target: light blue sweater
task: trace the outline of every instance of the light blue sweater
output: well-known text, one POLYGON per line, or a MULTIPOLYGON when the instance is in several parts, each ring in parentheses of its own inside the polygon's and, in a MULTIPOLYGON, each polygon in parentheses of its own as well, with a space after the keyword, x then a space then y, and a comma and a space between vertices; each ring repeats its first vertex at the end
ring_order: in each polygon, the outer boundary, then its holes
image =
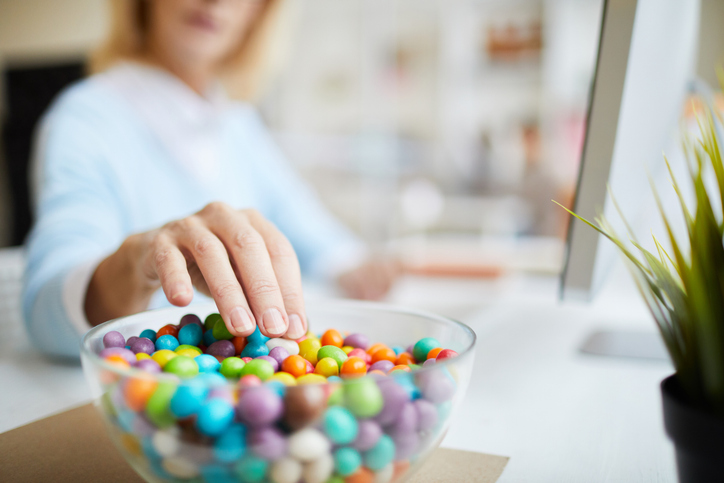
POLYGON ((39 176, 36 203, 36 222, 27 242, 28 261, 23 298, 23 309, 28 331, 35 345, 42 351, 53 355, 77 357, 79 350, 79 331, 74 328, 63 300, 64 285, 69 273, 83 264, 113 252, 128 235, 158 227, 169 221, 193 214, 211 201, 222 201, 238 208, 255 208, 279 227, 296 249, 303 272, 315 271, 324 255, 355 241, 351 233, 330 216, 309 188, 294 174, 252 107, 236 102, 226 110, 221 123, 221 175, 212 189, 207 188, 180 166, 123 98, 92 77, 67 89, 53 105, 42 121, 35 152, 39 176))

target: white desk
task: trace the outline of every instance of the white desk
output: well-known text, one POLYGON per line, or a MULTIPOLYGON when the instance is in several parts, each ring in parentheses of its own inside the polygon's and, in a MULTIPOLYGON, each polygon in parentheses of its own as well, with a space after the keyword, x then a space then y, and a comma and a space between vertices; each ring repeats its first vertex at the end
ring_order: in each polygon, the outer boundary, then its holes
MULTIPOLYGON (((577 353, 580 343, 594 328, 619 326, 654 331, 654 326, 624 273, 618 273, 594 305, 559 305, 556 300, 556 282, 554 278, 510 277, 495 282, 404 279, 394 288, 389 301, 434 310, 470 323, 478 335, 475 370, 466 399, 458 411, 443 446, 508 455, 511 459, 499 482, 675 482, 673 448, 664 436, 658 382, 673 371, 669 364, 600 358, 577 353)), ((89 401, 89 393, 79 366, 61 366, 44 360, 31 350, 25 332, 5 326, 0 345, 0 432, 89 401)), ((312 293, 309 299, 323 298, 323 293, 312 293)))

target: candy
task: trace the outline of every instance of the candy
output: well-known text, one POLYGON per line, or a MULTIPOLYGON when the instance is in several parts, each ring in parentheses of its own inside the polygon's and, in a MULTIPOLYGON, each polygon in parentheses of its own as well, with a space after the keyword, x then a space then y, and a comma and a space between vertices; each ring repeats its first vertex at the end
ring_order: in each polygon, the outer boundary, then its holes
POLYGON ((169 410, 176 418, 185 418, 197 413, 203 404, 209 392, 209 388, 204 383, 202 379, 196 378, 185 382, 179 386, 170 401, 169 410))
POLYGON ((164 335, 171 335, 175 338, 178 334, 178 327, 172 324, 168 324, 157 331, 156 336, 157 336, 157 340, 164 335))
POLYGON ((331 358, 336 361, 339 367, 341 368, 342 364, 346 361, 348 357, 339 347, 331 345, 324 345, 318 350, 317 355, 317 361, 326 358, 331 358))
POLYGON ((358 432, 356 437, 351 446, 362 452, 369 450, 376 445, 383 433, 381 426, 373 420, 369 419, 365 419, 358 422, 358 432))
POLYGON ((154 330, 150 329, 145 329, 140 333, 139 337, 142 338, 146 338, 150 340, 151 342, 155 343, 157 336, 156 332, 154 330))
POLYGON ((220 434, 225 431, 232 421, 234 416, 234 410, 231 404, 222 399, 215 398, 210 400, 199 408, 195 425, 199 432, 208 436, 215 436, 220 434))
POLYGON ((138 361, 134 366, 149 373, 156 373, 161 372, 162 369, 158 363, 149 357, 148 359, 143 359, 138 361))
POLYGON ((397 359, 397 355, 391 348, 383 347, 378 349, 378 350, 371 354, 371 361, 374 365, 374 363, 382 360, 386 360, 394 363, 397 359))
MULTIPOLYGON (((358 432, 358 424, 354 415, 345 408, 337 406, 329 408, 324 414, 322 423, 324 431, 332 442, 339 445, 349 444, 356 439, 358 432)), ((348 474, 355 471, 350 471, 348 474)))
POLYGON ((124 348, 126 344, 124 337, 117 331, 110 331, 104 335, 102 340, 105 348, 114 348, 112 347, 124 348))
POLYGON ((300 429, 316 421, 323 412, 325 408, 326 395, 321 386, 315 385, 312 385, 301 388, 291 388, 285 395, 284 413, 282 419, 286 426, 294 430, 300 429))
POLYGON ((135 354, 131 350, 123 348, 117 347, 110 347, 102 350, 99 355, 103 358, 106 359, 112 356, 117 356, 119 357, 130 365, 134 363, 137 360, 135 354))
POLYGON ((259 327, 257 326, 252 334, 247 337, 248 343, 253 344, 265 344, 270 338, 261 334, 259 327))
POLYGON ((283 362, 281 367, 283 371, 288 373, 295 377, 299 377, 306 374, 306 365, 305 360, 302 356, 298 355, 289 355, 283 362))
POLYGON ((338 331, 334 329, 329 329, 321 336, 320 342, 322 346, 334 346, 338 348, 342 347, 344 343, 344 339, 338 331))
POLYGON ((145 378, 131 378, 126 381, 124 392, 126 405, 133 411, 142 411, 145 407, 148 400, 156 389, 159 383, 154 380, 145 378))
POLYGON ((179 330, 189 324, 195 324, 199 326, 199 328, 204 329, 203 324, 200 319, 196 314, 186 314, 180 319, 179 326, 179 330))
POLYGON ((363 454, 363 461, 365 466, 375 471, 381 470, 391 463, 395 454, 395 444, 390 436, 383 434, 379 439, 375 446, 363 454))
POLYGON ((152 354, 156 349, 153 342, 149 338, 141 337, 136 339, 131 346, 131 351, 135 354, 141 353, 152 354))
POLYGON ((319 360, 315 368, 315 374, 319 374, 325 377, 335 376, 339 374, 339 366, 338 362, 334 359, 330 357, 326 357, 319 360))
POLYGON ((362 458, 358 451, 349 447, 343 447, 345 448, 340 448, 335 451, 334 456, 335 468, 338 473, 343 476, 348 476, 356 472, 360 467, 362 463, 362 458))
POLYGON ((269 352, 269 357, 273 358, 278 363, 277 370, 280 368, 284 360, 290 355, 286 348, 282 346, 277 346, 272 348, 269 352))
POLYGON ((346 337, 344 341, 344 345, 362 349, 362 350, 366 350, 369 346, 369 340, 367 336, 359 333, 354 333, 356 334, 351 334, 346 337))
POLYGON ((242 376, 239 380, 239 387, 245 388, 254 387, 260 386, 262 383, 261 379, 255 375, 251 374, 242 376))
POLYGON ((228 329, 225 322, 219 318, 214 325, 212 329, 212 333, 214 338, 218 341, 223 340, 231 340, 234 336, 228 329))
POLYGON ((334 470, 334 458, 329 454, 323 453, 322 455, 305 465, 303 471, 303 478, 305 483, 328 483, 334 470))
POLYGON ((411 400, 408 393, 404 388, 393 381, 385 380, 378 383, 383 400, 383 409, 375 416, 375 421, 384 426, 391 424, 399 415, 405 403, 411 400))
POLYGON ((438 411, 434 404, 424 399, 418 399, 412 402, 416 412, 417 418, 417 431, 424 431, 432 429, 436 426, 438 420, 438 411))
POLYGON ((395 362, 396 365, 402 365, 407 364, 407 365, 415 363, 415 360, 411 354, 407 352, 403 352, 398 355, 398 356, 395 362))
POLYGON ((222 320, 222 319, 219 313, 212 313, 207 316, 204 322, 204 329, 207 330, 212 330, 216 324, 216 322, 222 320))
POLYGON ((288 439, 288 450, 290 455, 299 460, 305 462, 313 461, 328 453, 330 446, 330 442, 324 435, 314 428, 305 428, 290 435, 288 439))
POLYGON ((317 354, 320 348, 321 348, 321 344, 319 340, 309 338, 299 343, 299 353, 303 358, 307 360, 313 365, 317 363, 317 354))
POLYGON ((444 348, 438 347, 431 349, 427 354, 426 359, 435 359, 438 355, 443 349, 444 348))
POLYGON ((245 364, 240 358, 236 357, 227 357, 222 361, 219 371, 220 373, 228 378, 236 378, 240 377, 242 371, 245 366, 245 364))
POLYGON ((422 362, 426 360, 426 357, 429 351, 432 349, 440 346, 440 343, 435 339, 430 337, 426 337, 416 342, 413 348, 412 355, 418 362, 422 362))
POLYGON ((199 368, 193 358, 185 356, 179 355, 166 363, 166 364, 163 368, 164 372, 169 372, 183 378, 191 377, 199 373, 199 368))
POLYGON ((265 344, 270 351, 270 353, 276 347, 281 347, 285 349, 289 355, 295 355, 299 354, 299 346, 296 341, 279 338, 275 338, 267 341, 265 344))
POLYGON ((371 371, 377 370, 386 373, 390 371, 395 365, 394 363, 388 360, 381 360, 372 364, 369 369, 371 371))
POLYGON ((249 357, 254 358, 267 355, 269 354, 269 350, 267 346, 263 343, 257 342, 253 342, 252 343, 250 339, 247 344, 241 353, 241 357, 249 357))
POLYGON ((212 345, 215 342, 217 342, 217 338, 216 340, 213 335, 213 331, 209 329, 204 332, 203 338, 203 342, 207 347, 212 345))
POLYGON ((361 377, 366 374, 367 366, 364 360, 358 357, 350 357, 341 365, 340 373, 343 378, 356 378, 361 377))
POLYGON ((178 340, 180 344, 196 346, 202 341, 203 337, 203 332, 201 326, 193 323, 189 323, 181 328, 178 333, 178 340))
POLYGON ((411 372, 411 368, 407 365, 396 365, 391 368, 389 372, 392 373, 396 371, 409 372, 411 372))
POLYGON ((284 457, 275 461, 270 468, 269 475, 274 483, 297 483, 302 478, 303 466, 296 460, 289 457, 284 457))
POLYGON ((240 424, 231 424, 215 441, 213 447, 213 453, 217 460, 224 462, 232 462, 236 461, 242 457, 246 450, 246 428, 240 424))
POLYGON ((211 355, 225 358, 234 356, 235 350, 233 343, 227 340, 219 340, 209 345, 206 351, 207 354, 211 355))
POLYGON ((279 368, 279 362, 275 359, 269 356, 260 356, 256 359, 268 361, 271 366, 272 366, 273 372, 276 372, 279 368))
POLYGON ((360 418, 368 418, 377 415, 383 407, 383 397, 377 384, 374 380, 368 378, 364 378, 357 381, 348 381, 344 387, 344 404, 354 415, 360 418))
POLYGON ((176 385, 172 382, 160 382, 146 404, 146 414, 151 422, 159 428, 164 428, 173 426, 175 419, 169 408, 170 402, 176 390, 176 385))
POLYGON ((169 350, 174 351, 179 345, 179 343, 175 336, 168 334, 161 336, 157 338, 155 345, 155 350, 169 350))
POLYGON ((232 344, 234 345, 235 351, 234 355, 240 355, 247 343, 247 341, 245 337, 235 337, 231 339, 232 344))
POLYGON ((318 374, 309 373, 297 378, 297 385, 318 384, 325 384, 327 381, 325 377, 318 374))
POLYGON ((208 354, 201 354, 194 358, 199 368, 199 372, 205 373, 217 371, 221 365, 216 357, 208 354))
POLYGON ((438 354, 436 358, 437 361, 439 361, 451 358, 458 356, 457 352, 453 350, 449 349, 442 349, 438 354))
POLYGON ((259 386, 245 391, 240 395, 237 411, 240 419, 251 427, 259 427, 273 423, 282 416, 284 408, 282 400, 275 392, 263 386, 259 386))
POLYGON ((297 383, 295 377, 288 373, 281 371, 272 375, 266 382, 273 381, 278 381, 287 386, 295 386, 297 383))
POLYGON ((253 455, 247 455, 235 465, 235 472, 238 479, 243 483, 261 483, 263 480, 268 468, 269 463, 266 461, 253 455))
POLYGON ((286 438, 282 432, 276 428, 272 427, 262 427, 252 431, 249 438, 249 446, 252 452, 257 456, 263 459, 272 461, 280 458, 286 454, 287 444, 286 438))
POLYGON ((239 374, 240 376, 244 376, 250 374, 256 375, 260 379, 263 381, 267 380, 274 372, 272 365, 267 360, 259 359, 253 359, 244 365, 239 374))
POLYGON ((158 363, 161 368, 164 368, 169 361, 178 356, 175 352, 166 349, 162 349, 155 352, 151 357, 154 361, 158 363))

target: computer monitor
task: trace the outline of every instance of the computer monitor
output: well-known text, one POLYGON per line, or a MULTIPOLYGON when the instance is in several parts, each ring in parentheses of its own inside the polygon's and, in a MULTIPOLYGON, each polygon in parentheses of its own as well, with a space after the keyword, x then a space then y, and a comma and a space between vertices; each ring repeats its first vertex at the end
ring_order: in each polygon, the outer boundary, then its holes
MULTIPOLYGON (((639 220, 645 212, 641 207, 652 200, 646 172, 663 166, 662 152, 676 136, 679 118, 690 82, 694 79, 700 9, 699 0, 604 0, 597 64, 589 103, 586 132, 573 211, 591 221, 602 211, 618 233, 625 233, 625 229, 607 194, 608 183, 628 221, 634 226, 651 225, 650 220, 639 220)), ((569 224, 565 264, 561 278, 561 297, 565 300, 590 300, 600 287, 618 255, 615 246, 585 224, 573 221, 569 224)), ((642 346, 642 341, 627 344, 633 348, 642 346)), ((608 333, 610 343, 616 345, 615 337, 608 333)))

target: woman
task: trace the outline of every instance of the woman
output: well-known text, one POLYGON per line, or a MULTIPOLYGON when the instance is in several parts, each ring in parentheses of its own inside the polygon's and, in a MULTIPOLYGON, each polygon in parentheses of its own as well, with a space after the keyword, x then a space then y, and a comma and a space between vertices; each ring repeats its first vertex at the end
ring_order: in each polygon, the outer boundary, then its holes
POLYGON ((214 298, 230 333, 239 336, 249 335, 258 326, 267 337, 300 338, 307 329, 300 270, 345 281, 349 287, 366 296, 379 296, 389 287, 389 270, 378 264, 361 264, 364 251, 359 242, 326 211, 303 182, 294 175, 251 106, 227 99, 221 81, 248 95, 261 80, 268 41, 283 3, 279 0, 121 0, 113 4, 114 25, 108 41, 96 54, 91 65, 96 74, 63 92, 43 120, 36 145, 36 223, 28 241, 28 261, 23 307, 28 329, 38 348, 52 355, 77 356, 78 336, 100 322, 146 309, 158 291, 173 305, 187 306, 197 290, 214 298))

